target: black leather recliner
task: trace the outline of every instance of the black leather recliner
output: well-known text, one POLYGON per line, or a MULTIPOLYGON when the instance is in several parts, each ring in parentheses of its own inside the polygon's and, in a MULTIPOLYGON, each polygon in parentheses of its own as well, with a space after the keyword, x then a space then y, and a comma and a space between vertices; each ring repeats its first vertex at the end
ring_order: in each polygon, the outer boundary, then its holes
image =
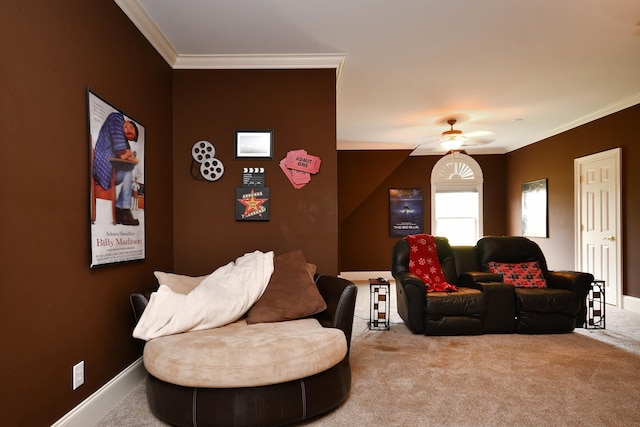
POLYGON ((491 261, 503 263, 519 263, 537 261, 541 269, 547 284, 547 288, 515 288, 516 304, 516 330, 520 333, 555 333, 570 332, 576 327, 583 327, 586 319, 586 298, 594 278, 592 274, 572 271, 548 271, 546 260, 539 246, 531 240, 524 237, 514 236, 492 236, 480 239, 475 245, 482 271, 489 271, 488 263, 491 261))
MULTIPOLYGON (((392 274, 396 281, 397 308, 400 316, 411 331, 417 334, 434 335, 456 335, 479 334, 485 333, 485 319, 487 312, 487 305, 484 293, 475 285, 467 287, 459 287, 459 291, 454 293, 446 292, 426 292, 426 286, 420 278, 409 271, 409 260, 410 254, 408 242, 403 238, 394 245, 392 257, 392 274)), ((436 249, 445 279, 448 283, 459 285, 454 255, 447 239, 443 237, 435 237, 436 249)))
POLYGON ((593 278, 592 274, 566 271, 549 272, 544 256, 536 243, 526 238, 514 236, 481 238, 475 246, 451 247, 446 238, 436 237, 436 248, 445 279, 458 287, 459 292, 426 292, 426 288, 421 279, 409 271, 409 244, 404 238, 394 245, 392 256, 392 274, 396 280, 396 289, 398 313, 412 333, 430 335, 463 335, 489 333, 559 333, 572 331, 576 325, 583 326, 586 315, 585 300, 593 278), (488 262, 518 263, 538 260, 549 287, 541 289, 517 288, 502 281, 502 275, 489 272, 488 262))

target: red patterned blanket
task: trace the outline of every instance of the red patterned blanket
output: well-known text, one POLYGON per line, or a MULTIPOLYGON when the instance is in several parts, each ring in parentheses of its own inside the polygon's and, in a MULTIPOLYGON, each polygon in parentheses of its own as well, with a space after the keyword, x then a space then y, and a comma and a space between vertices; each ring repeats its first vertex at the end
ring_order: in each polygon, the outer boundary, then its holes
POLYGON ((435 240, 433 236, 426 234, 418 234, 414 235, 409 235, 405 237, 409 244, 410 250, 409 271, 421 278, 427 288, 427 292, 457 292, 456 286, 447 282, 444 277, 440 263, 437 254, 435 240))

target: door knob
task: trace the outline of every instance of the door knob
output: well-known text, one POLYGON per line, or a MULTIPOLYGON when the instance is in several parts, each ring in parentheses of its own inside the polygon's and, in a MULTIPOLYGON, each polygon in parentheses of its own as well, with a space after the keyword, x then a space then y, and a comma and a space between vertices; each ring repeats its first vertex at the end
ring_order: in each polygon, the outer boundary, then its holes
POLYGON ((614 241, 615 241, 615 236, 611 236, 607 237, 604 237, 603 240, 614 241))

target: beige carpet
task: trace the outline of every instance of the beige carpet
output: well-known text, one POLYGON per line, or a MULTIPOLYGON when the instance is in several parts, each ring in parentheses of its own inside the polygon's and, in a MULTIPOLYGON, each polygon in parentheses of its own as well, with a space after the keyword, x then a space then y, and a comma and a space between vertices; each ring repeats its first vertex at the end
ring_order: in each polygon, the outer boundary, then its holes
MULTIPOLYGON (((575 333, 558 335, 490 335, 459 337, 425 337, 411 334, 394 313, 391 318, 391 331, 368 331, 369 300, 368 285, 359 285, 359 291, 351 354, 353 378, 350 396, 340 407, 321 417, 299 424, 307 426, 364 426, 378 425, 403 426, 640 426, 640 315, 611 308, 607 314, 607 330, 581 330, 575 333)), ((143 383, 97 425, 102 426, 165 426, 148 412, 143 383)))

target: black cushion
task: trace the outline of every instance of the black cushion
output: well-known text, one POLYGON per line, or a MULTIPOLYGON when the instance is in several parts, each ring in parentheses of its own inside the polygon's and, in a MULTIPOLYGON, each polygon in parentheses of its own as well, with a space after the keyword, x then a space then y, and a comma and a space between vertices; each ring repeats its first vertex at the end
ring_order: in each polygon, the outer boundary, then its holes
POLYGON ((475 247, 478 249, 479 258, 483 271, 489 271, 488 262, 491 261, 502 263, 518 263, 538 261, 543 274, 546 276, 548 270, 545 258, 539 246, 533 241, 521 236, 492 236, 480 238, 475 247))
POLYGON ((561 289, 552 289, 516 288, 516 301, 517 321, 516 332, 520 333, 533 334, 567 333, 573 331, 576 325, 576 317, 581 305, 575 292, 561 289))
POLYGON ((465 316, 446 316, 428 315, 425 322, 424 335, 437 336, 468 335, 477 335, 485 333, 485 328, 482 319, 465 316))
POLYGON ((476 289, 460 287, 457 292, 431 292, 427 293, 426 302, 426 310, 430 315, 451 316, 468 316, 481 318, 485 315, 487 310, 483 293, 476 289))
POLYGON ((515 288, 516 298, 516 310, 519 312, 526 312, 542 314, 560 314, 574 318, 577 314, 580 306, 577 294, 573 291, 547 288, 515 288))

